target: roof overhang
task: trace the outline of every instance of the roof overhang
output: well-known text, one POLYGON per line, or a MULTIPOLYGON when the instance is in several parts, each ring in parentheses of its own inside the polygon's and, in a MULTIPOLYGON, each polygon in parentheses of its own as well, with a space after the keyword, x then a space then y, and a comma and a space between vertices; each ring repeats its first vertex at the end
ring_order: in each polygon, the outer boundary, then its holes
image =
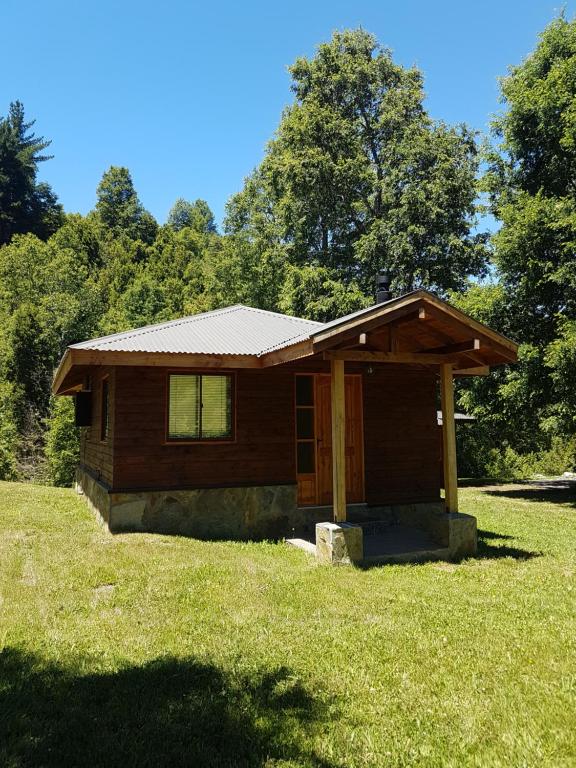
POLYGON ((517 344, 426 291, 420 290, 382 304, 373 306, 321 326, 318 331, 273 350, 257 355, 210 354, 97 350, 73 347, 67 349, 55 374, 52 389, 54 394, 70 394, 83 388, 88 369, 93 366, 150 366, 215 369, 266 368, 313 356, 328 360, 335 359, 372 364, 391 364, 432 367, 450 363, 456 375, 487 375, 491 366, 515 362, 517 358, 517 344))

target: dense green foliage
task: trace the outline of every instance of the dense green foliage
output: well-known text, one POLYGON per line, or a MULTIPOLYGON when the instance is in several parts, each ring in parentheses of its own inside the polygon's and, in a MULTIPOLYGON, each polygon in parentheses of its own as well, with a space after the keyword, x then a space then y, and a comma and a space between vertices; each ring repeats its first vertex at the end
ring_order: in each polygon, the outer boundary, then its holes
POLYGON ((0 593, 3 597, 0 642, 0 765, 54 768, 85 765, 101 768, 164 766, 205 768, 390 768, 569 767, 576 763, 576 619, 574 597, 576 519, 573 494, 520 487, 465 488, 461 492, 461 505, 479 518, 479 554, 461 563, 441 562, 367 569, 318 567, 306 553, 279 543, 206 542, 183 537, 136 533, 111 536, 97 524, 87 507, 71 490, 0 483, 0 593))
POLYGON ((492 450, 504 444, 509 459, 512 451, 525 456, 550 449, 555 438, 568 439, 576 433, 576 196, 574 185, 576 168, 576 22, 559 17, 543 33, 535 51, 502 81, 502 99, 505 109, 493 124, 495 142, 488 156, 489 169, 483 181, 493 214, 502 224, 493 238, 493 256, 498 284, 472 287, 464 294, 453 298, 464 310, 504 332, 521 343, 519 364, 472 383, 461 396, 461 403, 491 427, 485 447, 492 450))
POLYGON ((86 216, 63 214, 52 192, 35 178, 49 142, 32 134, 21 104, 14 103, 0 123, 0 356, 0 477, 70 482, 75 448, 69 404, 55 407, 50 398, 50 378, 66 346, 79 340, 239 302, 320 320, 330 319, 371 303, 375 274, 388 269, 395 293, 421 286, 435 290, 475 317, 521 342, 520 364, 459 385, 459 404, 478 418, 460 439, 463 474, 524 474, 545 466, 559 471, 574 465, 569 447, 576 430, 576 200, 573 183, 576 160, 576 23, 559 18, 544 31, 536 51, 502 81, 503 112, 494 124, 494 139, 479 188, 477 137, 464 126, 449 126, 432 120, 424 108, 422 73, 395 64, 389 51, 361 29, 336 33, 311 59, 299 58, 290 69, 295 100, 286 110, 260 164, 228 203, 223 233, 219 233, 206 201, 177 199, 163 226, 142 205, 127 168, 109 167, 98 186, 96 208, 86 216), (501 227, 491 240, 475 231, 476 201, 481 188, 501 227))

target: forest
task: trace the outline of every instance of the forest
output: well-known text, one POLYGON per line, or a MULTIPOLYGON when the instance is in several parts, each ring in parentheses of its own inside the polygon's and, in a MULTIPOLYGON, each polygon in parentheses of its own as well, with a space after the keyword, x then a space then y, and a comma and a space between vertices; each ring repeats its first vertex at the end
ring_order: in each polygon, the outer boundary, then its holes
POLYGON ((227 203, 225 220, 219 228, 206 201, 176 199, 166 222, 157 222, 140 201, 128 168, 111 166, 97 186, 95 208, 86 215, 64 212, 54 189, 37 178, 42 164, 50 162, 49 140, 38 136, 20 101, 7 105, 0 121, 0 479, 70 485, 79 445, 70 398, 52 398, 49 387, 58 361, 69 343, 237 303, 326 321, 373 303, 374 276, 384 270, 390 275, 395 296, 423 286, 520 343, 519 363, 458 384, 458 407, 477 418, 472 428, 460 432, 460 475, 508 479, 575 469, 576 447, 576 22, 559 16, 542 33, 536 48, 501 79, 501 107, 488 135, 433 119, 426 109, 423 74, 416 68, 403 68, 373 36, 361 29, 338 32, 310 58, 298 58, 290 68, 293 99, 281 116, 261 162, 227 203), (496 226, 485 232, 486 214, 495 218, 496 226))

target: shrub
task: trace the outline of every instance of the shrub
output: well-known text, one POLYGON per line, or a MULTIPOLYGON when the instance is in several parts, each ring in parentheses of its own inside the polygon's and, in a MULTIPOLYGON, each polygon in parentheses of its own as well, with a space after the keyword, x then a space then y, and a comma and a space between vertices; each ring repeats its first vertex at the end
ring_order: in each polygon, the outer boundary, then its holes
POLYGON ((79 451, 79 435, 74 423, 74 410, 72 398, 66 397, 61 397, 53 400, 50 415, 47 421, 46 444, 45 452, 48 463, 49 479, 55 486, 71 486, 73 482, 75 469, 78 461, 79 451))
POLYGON ((534 454, 529 454, 522 456, 515 451, 511 446, 507 445, 500 449, 491 449, 486 466, 486 476, 501 481, 507 481, 525 479, 529 477, 533 472, 534 454))
POLYGON ((558 436, 553 438, 551 448, 547 451, 538 454, 534 462, 533 469, 535 473, 551 476, 560 475, 567 471, 574 471, 576 464, 576 436, 569 439, 565 439, 558 436))
POLYGON ((14 407, 13 392, 10 384, 6 382, 0 382, 0 480, 13 480, 17 478, 16 461, 16 448, 18 436, 14 414, 14 407))

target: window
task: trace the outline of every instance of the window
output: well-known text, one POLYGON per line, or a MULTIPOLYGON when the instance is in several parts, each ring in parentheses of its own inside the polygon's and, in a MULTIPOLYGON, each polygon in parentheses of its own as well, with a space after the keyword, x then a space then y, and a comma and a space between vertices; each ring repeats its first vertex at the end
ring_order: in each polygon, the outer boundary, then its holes
POLYGON ((100 425, 101 429, 100 439, 103 441, 107 440, 109 432, 109 386, 107 378, 102 381, 101 388, 101 421, 100 425))
POLYGON ((233 375, 191 374, 175 374, 169 376, 168 413, 168 439, 188 441, 199 440, 233 440, 232 390, 233 386, 233 375))
POLYGON ((297 452, 297 475, 315 474, 315 448, 316 444, 315 435, 314 386, 314 375, 297 375, 296 376, 296 430, 297 452))

